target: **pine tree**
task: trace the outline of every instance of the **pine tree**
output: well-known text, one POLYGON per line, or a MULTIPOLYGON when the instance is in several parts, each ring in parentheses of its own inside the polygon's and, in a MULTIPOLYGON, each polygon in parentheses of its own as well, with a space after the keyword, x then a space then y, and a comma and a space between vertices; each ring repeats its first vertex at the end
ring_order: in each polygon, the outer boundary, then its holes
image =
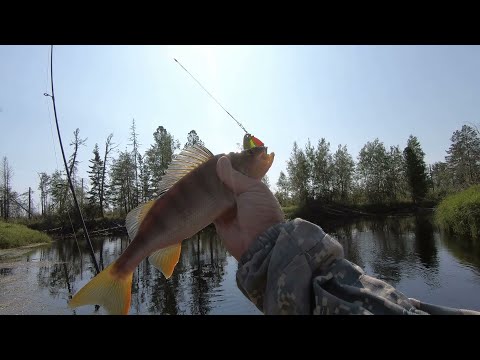
POLYGON ((188 134, 187 141, 184 146, 184 148, 195 145, 196 144, 203 146, 204 146, 204 142, 201 140, 200 139, 195 130, 191 130, 188 134))
POLYGON ((88 172, 90 181, 90 190, 88 191, 89 197, 89 204, 95 209, 100 210, 100 206, 101 184, 104 165, 99 153, 98 143, 97 145, 96 143, 93 152, 94 158, 88 161, 92 164, 89 166, 90 170, 86 172, 88 172))
POLYGON ((417 203, 425 197, 428 189, 428 182, 426 165, 424 161, 424 153, 421 148, 419 141, 415 136, 410 135, 407 143, 407 147, 404 149, 404 153, 406 172, 406 176, 413 203, 417 203))

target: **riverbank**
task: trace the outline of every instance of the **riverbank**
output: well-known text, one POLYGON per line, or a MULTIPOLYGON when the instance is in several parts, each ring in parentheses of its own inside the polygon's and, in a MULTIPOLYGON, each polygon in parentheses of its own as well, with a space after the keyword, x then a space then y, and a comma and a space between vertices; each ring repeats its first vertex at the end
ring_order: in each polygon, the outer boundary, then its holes
POLYGON ((290 206, 282 208, 287 219, 291 219, 299 217, 309 221, 315 222, 327 220, 348 219, 389 216, 399 216, 412 215, 420 213, 429 213, 433 212, 436 205, 436 202, 427 201, 417 204, 410 202, 401 202, 386 204, 369 204, 357 205, 333 203, 327 203, 316 200, 311 200, 301 206, 290 206))
POLYGON ((439 205, 435 213, 435 222, 444 229, 456 234, 476 238, 480 238, 480 185, 474 185, 461 192, 446 197, 439 205))
MULTIPOLYGON (((310 201, 305 205, 301 206, 293 205, 282 207, 286 219, 291 219, 299 217, 312 222, 345 220, 368 217, 395 216, 412 215, 418 213, 432 213, 436 203, 434 202, 426 202, 416 205, 410 202, 406 202, 386 204, 372 204, 356 205, 333 203, 325 203, 321 201, 310 201)), ((28 221, 22 223, 32 229, 47 233, 53 236, 72 236, 74 228, 76 235, 82 235, 83 231, 81 222, 77 218, 72 218, 72 224, 67 216, 63 218, 53 217, 39 218, 28 221)), ((125 217, 119 216, 108 215, 103 218, 89 219, 85 220, 86 226, 91 236, 124 235, 128 234, 125 227, 125 217)))
MULTIPOLYGON (((73 236, 73 232, 77 235, 82 235, 83 231, 83 227, 81 221, 75 217, 71 218, 71 223, 69 218, 66 216, 62 218, 54 217, 37 218, 32 220, 23 220, 21 223, 31 229, 41 231, 54 237, 61 236, 73 236)), ((85 219, 85 224, 90 235, 95 236, 120 235, 126 235, 125 221, 125 217, 111 216, 104 217, 106 218, 85 219)))
POLYGON ((26 226, 21 224, 9 223, 4 222, 0 220, 0 249, 4 249, 15 248, 23 246, 35 244, 48 243, 52 242, 52 238, 47 234, 43 233, 43 232, 31 229, 26 226))

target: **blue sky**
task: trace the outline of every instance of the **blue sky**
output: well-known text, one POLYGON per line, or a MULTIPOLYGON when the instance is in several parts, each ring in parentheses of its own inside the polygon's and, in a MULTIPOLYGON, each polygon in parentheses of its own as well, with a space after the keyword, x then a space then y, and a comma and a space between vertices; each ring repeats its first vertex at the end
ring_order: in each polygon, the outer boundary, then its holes
MULTIPOLYGON (((63 141, 68 155, 72 152, 68 145, 77 126, 87 142, 80 152, 80 175, 85 177, 95 142, 102 147, 109 133, 114 132, 114 141, 122 151, 127 147, 131 121, 135 117, 142 154, 152 142, 152 133, 162 124, 183 146, 190 130, 195 129, 212 153, 235 151, 244 134, 236 124, 174 61, 174 56, 253 134, 259 137, 277 157, 269 173, 271 184, 276 183, 280 171, 285 170, 294 140, 303 148, 308 138, 314 144, 324 136, 330 143, 333 152, 339 144, 345 144, 355 160, 363 144, 378 137, 386 146, 399 145, 403 148, 410 133, 417 136, 426 154, 427 163, 444 160, 453 132, 467 122, 480 123, 480 46, 251 46, 54 46, 54 74, 57 109, 63 141)), ((13 184, 15 191, 24 192, 31 186, 38 193, 38 171, 52 172, 63 165, 56 135, 51 100, 42 94, 49 91, 49 46, 0 46, 0 156, 7 156, 14 171, 13 184)))

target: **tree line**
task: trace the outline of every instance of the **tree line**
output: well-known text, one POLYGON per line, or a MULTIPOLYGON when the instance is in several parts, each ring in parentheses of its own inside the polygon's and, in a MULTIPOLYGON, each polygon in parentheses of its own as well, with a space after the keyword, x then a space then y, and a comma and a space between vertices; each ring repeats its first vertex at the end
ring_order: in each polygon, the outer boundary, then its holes
MULTIPOLYGON (((113 139, 113 134, 109 135, 103 145, 95 144, 89 162, 86 180, 78 176, 78 156, 87 139, 81 138, 79 129, 75 130, 70 146, 72 153, 68 160, 68 165, 75 191, 81 207, 87 218, 103 217, 107 214, 123 216, 141 203, 149 201, 160 194, 159 184, 168 166, 173 159, 175 151, 180 149, 180 142, 162 126, 159 126, 153 134, 153 144, 142 153, 139 150, 140 145, 134 119, 130 128, 130 136, 128 146, 123 150, 119 150, 113 139)), ((43 172, 39 173, 38 189, 40 197, 40 202, 34 210, 36 214, 42 217, 74 215, 73 202, 65 171, 61 170, 56 170, 51 173, 43 172)), ((0 184, 1 206, 0 215, 6 220, 11 217, 19 217, 23 215, 22 211, 11 211, 17 209, 12 200, 20 196, 12 191, 11 181, 13 173, 6 156, 3 160, 2 177, 0 184)), ((204 144, 194 129, 188 133, 184 147, 196 144, 204 144)))
POLYGON ((299 148, 298 144, 294 142, 290 157, 287 162, 286 172, 281 171, 277 183, 276 196, 282 206, 302 204, 309 200, 319 200, 327 203, 356 204, 388 204, 404 201, 411 201, 417 204, 425 200, 437 201, 449 194, 463 189, 480 181, 480 140, 478 128, 465 125, 452 133, 450 147, 446 151, 445 161, 436 162, 427 166, 425 162, 425 154, 417 137, 410 135, 404 148, 398 145, 388 147, 377 138, 366 143, 361 149, 355 161, 345 145, 340 145, 333 153, 330 147, 330 143, 322 137, 314 147, 308 139, 304 149, 299 148))
MULTIPOLYGON (((418 203, 426 199, 438 200, 451 193, 480 182, 480 140, 478 128, 465 124, 450 137, 451 145, 446 151, 445 161, 436 162, 427 166, 424 153, 418 139, 411 134, 404 149, 398 145, 388 147, 377 138, 366 143, 355 160, 344 145, 339 145, 334 152, 325 138, 321 138, 315 146, 308 140, 303 150, 295 141, 285 171, 281 171, 277 181, 275 195, 282 206, 297 205, 313 199, 328 203, 355 204, 386 204, 401 201, 411 201, 418 203)), ((128 147, 120 151, 113 140, 113 134, 109 135, 103 144, 95 144, 89 162, 88 179, 80 178, 78 174, 78 156, 87 141, 81 138, 79 129, 75 130, 70 146, 72 152, 67 163, 79 202, 88 219, 103 217, 107 214, 123 216, 138 205, 157 197, 161 190, 159 184, 168 166, 181 146, 179 141, 161 125, 153 132, 153 142, 142 154, 139 150, 140 145, 134 119, 131 125, 128 147)), ((13 169, 4 156, 0 165, 0 216, 6 220, 27 215, 29 211, 42 217, 55 216, 63 218, 68 214, 74 214, 72 197, 69 189, 65 171, 57 170, 51 173, 39 172, 38 188, 41 202, 36 206, 32 206, 28 191, 20 194, 12 190, 13 169)), ((195 130, 191 130, 183 147, 203 143, 195 130)), ((269 186, 269 180, 267 176, 262 180, 269 186)))

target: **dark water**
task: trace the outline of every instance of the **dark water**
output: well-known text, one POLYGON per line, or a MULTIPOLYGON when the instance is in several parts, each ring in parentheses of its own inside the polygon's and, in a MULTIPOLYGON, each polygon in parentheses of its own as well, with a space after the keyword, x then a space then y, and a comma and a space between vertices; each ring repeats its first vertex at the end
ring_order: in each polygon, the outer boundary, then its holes
MULTIPOLYGON (((391 218, 380 220, 358 221, 340 225, 320 224, 326 230, 337 237, 344 247, 347 258, 362 267, 365 272, 388 282, 410 297, 441 305, 480 310, 480 244, 460 238, 451 238, 437 230, 428 217, 391 218)), ((228 254, 214 233, 208 231, 183 242, 181 258, 172 277, 168 280, 146 260, 137 268, 133 280, 131 314, 261 314, 238 289, 235 282, 236 260, 228 254)), ((101 307, 97 312, 93 305, 71 310, 66 305, 71 296, 93 277, 94 271, 83 238, 79 238, 80 252, 74 239, 60 240, 51 245, 35 248, 25 252, 0 252, 0 314, 105 314, 101 307)), ((93 238, 95 253, 102 269, 118 257, 128 244, 127 237, 93 238)))

